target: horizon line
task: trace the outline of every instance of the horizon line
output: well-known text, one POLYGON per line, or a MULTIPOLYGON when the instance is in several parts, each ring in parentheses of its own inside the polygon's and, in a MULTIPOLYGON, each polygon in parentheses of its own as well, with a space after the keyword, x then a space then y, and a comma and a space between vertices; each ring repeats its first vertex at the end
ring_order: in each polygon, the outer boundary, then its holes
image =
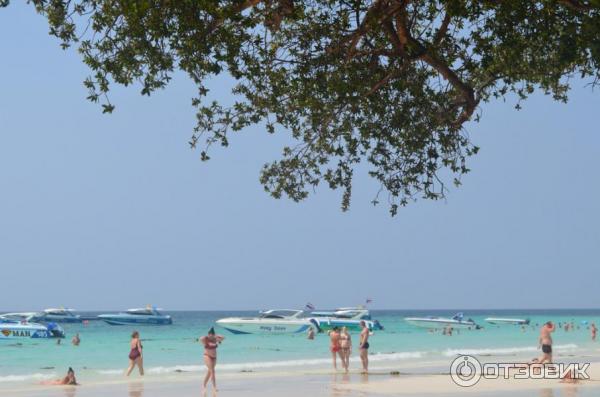
MULTIPOLYGON (((573 307, 557 308, 546 307, 542 308, 538 307, 526 308, 421 308, 417 309, 397 308, 370 308, 365 306, 365 308, 374 311, 437 311, 489 311, 498 310, 502 311, 517 310, 521 311, 562 310, 596 310, 600 311, 600 307, 581 307, 577 308, 573 307)), ((266 310, 266 308, 259 309, 255 308, 243 308, 233 309, 229 308, 217 309, 178 309, 158 308, 163 311, 178 312, 192 311, 205 312, 240 311, 257 311, 266 310)), ((64 306, 58 306, 55 308, 62 308, 69 309, 74 311, 83 312, 114 311, 125 311, 129 309, 74 309, 64 306)), ((0 313, 17 312, 31 312, 42 311, 46 309, 34 310, 12 310, 0 309, 0 313)), ((302 310, 307 311, 306 308, 302 309, 292 309, 285 307, 279 307, 281 308, 271 310, 302 310)), ((331 308, 324 308, 326 309, 316 308, 309 311, 333 309, 331 308)))

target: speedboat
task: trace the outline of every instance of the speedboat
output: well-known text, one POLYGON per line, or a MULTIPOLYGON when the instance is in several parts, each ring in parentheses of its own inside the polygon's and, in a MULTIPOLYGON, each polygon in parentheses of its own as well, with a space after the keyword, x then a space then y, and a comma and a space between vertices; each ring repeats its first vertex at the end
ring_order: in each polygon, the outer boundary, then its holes
POLYGON ((359 330, 361 321, 365 321, 365 326, 370 330, 383 330, 383 326, 376 320, 371 320, 370 312, 366 308, 357 307, 355 308, 342 308, 331 311, 315 311, 310 314, 315 317, 313 319, 320 331, 325 331, 336 327, 340 328, 345 327, 350 330, 359 330))
POLYGON ((37 313, 33 318, 34 321, 51 322, 74 323, 81 323, 82 319, 80 315, 74 314, 73 309, 57 308, 49 308, 40 313, 37 313))
POLYGON ((262 311, 258 317, 232 317, 216 320, 216 324, 234 334, 292 334, 305 332, 310 326, 315 324, 311 319, 303 317, 304 312, 301 310, 294 310, 285 309, 281 310, 272 310, 262 311))
POLYGON ((489 317, 491 318, 486 318, 485 321, 491 324, 498 325, 503 325, 507 324, 514 325, 527 325, 531 322, 530 321, 529 319, 507 318, 489 317))
POLYGON ((471 319, 464 320, 463 313, 458 313, 451 318, 437 317, 409 317, 405 318, 405 321, 410 324, 415 326, 434 329, 450 327, 455 328, 481 328, 471 319))
POLYGON ((157 308, 151 307, 144 308, 140 308, 130 309, 125 312, 114 314, 103 314, 98 316, 98 318, 111 325, 168 325, 172 324, 172 319, 170 315, 162 314, 157 308))
POLYGON ((332 311, 312 311, 310 316, 317 317, 325 317, 348 318, 354 318, 360 315, 360 320, 371 320, 371 316, 369 310, 361 306, 355 307, 345 307, 336 309, 332 311))
POLYGON ((65 336, 64 330, 56 323, 41 324, 27 321, 20 316, 24 313, 8 313, 0 316, 0 340, 4 339, 23 338, 64 338, 65 336))

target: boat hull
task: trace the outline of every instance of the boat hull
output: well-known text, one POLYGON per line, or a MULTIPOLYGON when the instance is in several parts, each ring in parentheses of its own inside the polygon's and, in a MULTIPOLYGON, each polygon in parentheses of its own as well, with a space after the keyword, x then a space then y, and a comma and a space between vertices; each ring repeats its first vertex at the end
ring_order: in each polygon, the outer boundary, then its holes
POLYGON ((82 323, 83 320, 80 317, 76 316, 59 316, 44 315, 37 317, 37 316, 32 319, 34 321, 48 322, 61 323, 82 323))
POLYGON ((486 318, 485 321, 491 324, 496 325, 527 325, 531 322, 530 321, 526 319, 506 318, 486 318))
POLYGON ((259 319, 223 319, 216 321, 217 325, 234 334, 294 334, 306 332, 312 324, 310 321, 296 320, 298 321, 267 321, 259 319))
POLYGON ((471 328, 475 328, 478 326, 473 322, 438 318, 434 319, 422 318, 405 318, 405 321, 411 325, 423 328, 435 329, 439 329, 448 327, 457 328, 462 328, 466 329, 471 328))
POLYGON ((104 321, 110 325, 149 325, 153 326, 158 325, 171 325, 173 320, 169 317, 159 317, 137 318, 115 317, 110 317, 100 315, 102 316, 98 316, 99 319, 104 321))
POLYGON ((317 323, 320 330, 323 331, 327 331, 332 329, 336 327, 340 328, 345 327, 349 330, 361 330, 360 322, 365 321, 366 327, 370 330, 380 330, 384 328, 377 322, 368 320, 355 320, 332 318, 314 318, 313 320, 317 323))
POLYGON ((0 340, 7 339, 36 339, 59 338, 64 338, 64 331, 59 327, 50 327, 39 324, 34 324, 30 323, 26 324, 4 324, 0 323, 0 340))

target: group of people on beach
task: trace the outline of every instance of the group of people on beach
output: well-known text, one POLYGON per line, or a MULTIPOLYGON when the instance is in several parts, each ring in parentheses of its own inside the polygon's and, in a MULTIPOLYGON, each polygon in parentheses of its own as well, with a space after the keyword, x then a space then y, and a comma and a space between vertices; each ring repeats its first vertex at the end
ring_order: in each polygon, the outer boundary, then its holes
MULTIPOLYGON (((210 381, 216 391, 216 376, 215 369, 217 361, 217 349, 225 338, 224 336, 218 335, 215 332, 214 328, 211 327, 207 334, 199 338, 199 342, 204 346, 204 362, 207 368, 207 372, 203 382, 203 386, 205 389, 210 381)), ((138 331, 134 331, 131 336, 130 345, 130 351, 128 356, 129 360, 129 365, 125 373, 128 377, 136 366, 138 368, 140 376, 144 376, 143 357, 143 346, 140 339, 140 335, 138 331)))
MULTIPOLYGON (((329 332, 330 344, 329 348, 332 355, 333 366, 336 371, 338 369, 337 362, 338 356, 341 362, 343 370, 348 374, 350 365, 350 358, 352 351, 352 338, 346 327, 335 327, 329 332)), ((216 391, 216 379, 217 349, 226 337, 216 334, 214 328, 210 328, 207 335, 201 337, 197 340, 204 346, 204 360, 207 370, 203 383, 205 390, 210 381, 216 391)), ((552 333, 558 328, 551 320, 541 326, 538 343, 542 353, 542 357, 533 359, 526 365, 538 365, 549 364, 553 362, 553 352, 552 348, 553 342, 552 333)), ((143 357, 143 347, 138 330, 131 335, 129 356, 129 366, 125 372, 126 376, 130 375, 134 368, 137 367, 140 375, 144 376, 143 357)), ((358 345, 360 358, 362 365, 362 372, 367 374, 369 363, 368 355, 370 331, 365 322, 361 320, 360 325, 361 330, 358 345)), ((66 377, 42 383, 49 385, 78 385, 73 368, 69 368, 66 377)), ((594 322, 589 327, 591 332, 592 340, 596 340, 598 330, 594 322)), ((78 346, 81 340, 78 333, 72 339, 72 345, 78 346)), ((314 339, 314 331, 311 327, 308 334, 308 339, 314 339)), ((567 378, 563 381, 576 382, 576 379, 567 378)), ((447 330, 445 334, 450 334, 447 330)))
MULTIPOLYGON (((329 332, 330 342, 330 351, 332 355, 333 365, 334 369, 337 370, 337 358, 339 357, 341 361, 343 369, 347 373, 349 372, 350 358, 352 350, 352 339, 347 327, 335 327, 329 332)), ((368 355, 370 331, 363 320, 360 323, 361 330, 359 344, 359 353, 364 374, 368 372, 368 355)))

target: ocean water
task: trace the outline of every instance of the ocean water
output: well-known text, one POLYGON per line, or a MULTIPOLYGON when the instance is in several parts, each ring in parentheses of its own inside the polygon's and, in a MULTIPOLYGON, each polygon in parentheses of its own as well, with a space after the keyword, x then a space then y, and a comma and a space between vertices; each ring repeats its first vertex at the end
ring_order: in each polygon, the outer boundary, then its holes
MULTIPOLYGON (((599 354, 600 343, 592 342, 586 322, 600 324, 600 310, 555 310, 535 311, 502 310, 465 312, 465 316, 484 326, 483 330, 462 330, 452 336, 446 336, 409 325, 403 319, 408 316, 452 316, 456 311, 373 311, 371 316, 384 324, 385 330, 375 332, 370 341, 371 364, 374 368, 392 366, 399 362, 415 364, 448 360, 448 364, 456 354, 472 354, 482 356, 519 357, 534 357, 539 355, 537 348, 539 325, 549 320, 575 323, 576 327, 573 331, 558 330, 553 334, 557 355, 581 357, 599 354), (520 326, 495 326, 484 323, 484 319, 491 316, 530 318, 532 323, 523 331, 520 326)), ((129 342, 133 328, 128 326, 111 326, 99 321, 91 321, 87 324, 63 324, 68 337, 58 346, 55 340, 0 340, 0 383, 29 383, 58 377, 66 372, 67 367, 73 367, 80 378, 109 379, 121 376, 128 364, 129 342), (71 346, 70 339, 77 331, 81 335, 81 346, 71 346)), ((328 335, 319 335, 311 342, 304 334, 292 335, 234 335, 216 326, 217 332, 227 337, 219 349, 218 371, 305 370, 309 368, 329 365, 328 335)), ((197 341, 219 318, 233 316, 252 316, 257 312, 170 312, 174 322, 171 326, 138 326, 144 346, 144 364, 148 375, 203 371, 203 348, 197 341)), ((355 347, 359 336, 355 333, 353 339, 355 347)), ((81 313, 87 316, 99 313, 81 313)))

